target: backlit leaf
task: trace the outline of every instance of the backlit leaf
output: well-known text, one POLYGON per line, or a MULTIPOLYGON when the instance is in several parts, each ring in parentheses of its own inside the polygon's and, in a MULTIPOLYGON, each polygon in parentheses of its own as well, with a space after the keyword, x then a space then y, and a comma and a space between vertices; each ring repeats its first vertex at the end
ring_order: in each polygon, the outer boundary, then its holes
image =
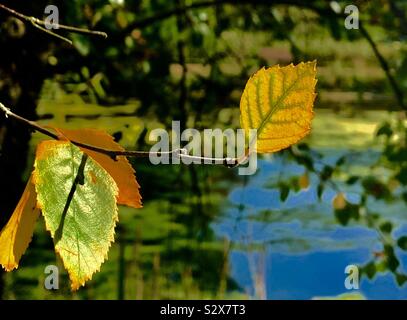
MULTIPOLYGON (((118 204, 122 204, 136 208, 142 208, 141 197, 139 190, 140 187, 135 178, 135 172, 125 156, 118 156, 116 161, 108 156, 100 153, 83 148, 80 149, 90 156, 104 168, 112 177, 115 181, 119 189, 118 199, 117 200, 118 204)), ((62 137, 68 139, 98 147, 118 151, 123 151, 124 149, 117 143, 113 140, 112 136, 101 130, 89 129, 72 130, 56 128, 62 137)))
POLYGON ((332 202, 333 208, 337 210, 344 209, 346 206, 346 200, 345 195, 341 192, 339 192, 334 198, 332 202))
POLYGON ((115 182, 107 172, 95 161, 91 157, 87 157, 79 148, 68 142, 62 141, 44 141, 37 148, 34 173, 34 181, 37 193, 37 200, 45 219, 46 227, 50 232, 55 244, 55 249, 59 254, 70 276, 72 289, 76 290, 92 277, 93 273, 99 270, 101 265, 107 257, 108 250, 114 239, 114 230, 118 217, 118 211, 116 203, 116 198, 118 190, 115 182))
POLYGON ((309 178, 308 173, 304 173, 299 179, 298 181, 299 185, 300 188, 303 189, 307 189, 309 187, 310 183, 310 182, 309 178))
POLYGON ((31 241, 36 221, 39 215, 39 210, 36 206, 36 192, 31 178, 30 178, 20 199, 10 219, 7 224, 0 233, 0 263, 6 271, 10 271, 18 267, 19 261, 31 241))
POLYGON ((257 129, 257 152, 262 153, 274 152, 284 149, 297 142, 304 137, 310 132, 310 127, 313 116, 313 105, 316 94, 314 93, 316 82, 316 61, 313 62, 301 63, 295 66, 291 65, 284 67, 274 66, 268 69, 262 68, 251 77, 247 83, 241 98, 240 106, 241 116, 241 127, 247 131, 247 137, 249 129, 257 129))

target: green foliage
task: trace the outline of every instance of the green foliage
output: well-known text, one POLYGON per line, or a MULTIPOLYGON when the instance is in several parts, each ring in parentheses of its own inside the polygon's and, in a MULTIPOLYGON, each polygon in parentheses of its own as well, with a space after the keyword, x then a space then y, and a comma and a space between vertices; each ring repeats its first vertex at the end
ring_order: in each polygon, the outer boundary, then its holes
POLYGON ((345 225, 347 225, 351 219, 358 220, 359 218, 359 206, 346 202, 346 206, 342 208, 338 209, 335 209, 335 216, 340 224, 345 225))
POLYGON ((407 251, 407 236, 404 236, 400 237, 397 241, 397 245, 403 250, 407 251))

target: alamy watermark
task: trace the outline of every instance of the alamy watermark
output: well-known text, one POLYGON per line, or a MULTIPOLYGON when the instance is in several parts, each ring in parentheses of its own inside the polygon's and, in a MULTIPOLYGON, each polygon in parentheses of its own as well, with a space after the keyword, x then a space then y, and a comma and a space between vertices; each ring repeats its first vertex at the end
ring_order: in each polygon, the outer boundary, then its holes
POLYGON ((352 29, 359 29, 359 10, 357 6, 355 5, 349 5, 345 7, 344 13, 348 15, 345 19, 344 24, 345 28, 349 30, 352 29))
POLYGON ((50 30, 55 29, 59 29, 59 10, 57 6, 55 5, 47 5, 44 12, 47 16, 45 19, 44 24, 46 29, 50 30))
POLYGON ((344 285, 347 290, 358 290, 359 288, 359 271, 358 266, 354 265, 347 265, 345 269, 345 274, 347 274, 346 279, 345 277, 344 285))
POLYGON ((44 273, 46 276, 44 280, 44 287, 48 290, 58 290, 59 288, 59 270, 57 266, 53 265, 49 265, 44 269, 44 273))
POLYGON ((149 137, 150 141, 156 142, 151 148, 149 152, 149 157, 150 161, 153 165, 164 164, 180 164, 181 162, 186 165, 195 164, 227 164, 225 165, 240 164, 238 171, 239 175, 251 175, 255 173, 257 169, 257 155, 256 151, 257 139, 257 130, 253 129, 246 131, 242 129, 233 130, 229 128, 224 130, 218 128, 214 129, 205 129, 202 133, 196 129, 190 128, 181 131, 180 121, 172 121, 172 126, 170 134, 164 129, 158 128, 151 131, 149 137), (179 152, 171 152, 171 150, 179 150, 179 152), (181 148, 181 143, 187 144, 181 148), (226 145, 226 153, 224 152, 226 145))

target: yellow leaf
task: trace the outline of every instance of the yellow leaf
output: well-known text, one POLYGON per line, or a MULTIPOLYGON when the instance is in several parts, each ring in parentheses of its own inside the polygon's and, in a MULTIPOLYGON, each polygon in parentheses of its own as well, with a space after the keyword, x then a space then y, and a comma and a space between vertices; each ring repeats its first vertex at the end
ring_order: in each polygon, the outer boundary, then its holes
MULTIPOLYGON (((142 208, 141 197, 139 190, 140 187, 135 178, 135 172, 126 157, 122 156, 118 156, 116 161, 108 156, 100 153, 83 148, 81 150, 90 156, 94 160, 97 162, 109 173, 116 183, 119 189, 117 203, 136 208, 142 208)), ((119 151, 125 150, 117 143, 113 139, 109 134, 103 131, 94 129, 86 129, 74 130, 55 128, 61 137, 71 141, 73 140, 82 143, 87 144, 101 148, 119 151)))
POLYGON ((309 177, 307 173, 305 173, 300 177, 298 182, 301 189, 306 189, 308 188, 310 184, 309 177))
POLYGON ((264 153, 275 152, 288 147, 297 142, 309 133, 313 116, 313 105, 316 94, 314 93, 316 82, 316 61, 313 62, 301 63, 295 66, 292 64, 286 67, 274 66, 268 69, 262 68, 249 79, 242 95, 240 104, 241 118, 241 125, 248 135, 248 129, 257 129, 257 153, 264 153))
POLYGON ((39 210, 36 205, 37 203, 37 199, 35 189, 31 178, 30 178, 16 208, 7 224, 0 233, 0 263, 7 272, 17 268, 21 257, 27 248, 31 240, 33 233, 36 221, 39 215, 39 210))
POLYGON ((345 195, 341 192, 334 197, 332 204, 334 209, 339 210, 344 209, 346 206, 347 201, 346 200, 345 195))

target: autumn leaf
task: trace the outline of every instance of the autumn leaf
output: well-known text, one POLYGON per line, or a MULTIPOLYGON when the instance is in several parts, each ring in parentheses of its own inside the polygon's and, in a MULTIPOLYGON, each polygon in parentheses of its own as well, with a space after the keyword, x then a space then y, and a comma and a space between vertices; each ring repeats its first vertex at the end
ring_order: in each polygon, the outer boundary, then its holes
POLYGON ((308 173, 305 173, 299 178, 298 183, 300 188, 303 189, 307 189, 309 187, 310 183, 310 182, 309 178, 308 173))
POLYGON ((109 248, 114 239, 114 230, 118 217, 118 209, 116 203, 116 199, 118 191, 116 183, 101 165, 86 155, 77 147, 67 141, 43 141, 37 148, 33 177, 36 190, 38 203, 45 219, 46 227, 50 232, 54 242, 56 252, 60 255, 70 277, 72 290, 76 290, 93 276, 94 272, 99 271, 101 265, 107 257, 109 248))
POLYGON ((340 192, 333 198, 332 202, 333 208, 337 210, 341 210, 345 208, 347 202, 345 196, 342 192, 340 192))
POLYGON ((248 133, 248 129, 257 129, 257 153, 266 153, 275 152, 288 147, 297 142, 304 137, 310 132, 310 126, 313 115, 313 105, 316 94, 314 93, 316 82, 316 61, 313 62, 301 63, 295 66, 292 64, 286 67, 274 66, 270 68, 262 68, 251 77, 247 83, 241 98, 240 106, 241 116, 241 126, 248 133))
MULTIPOLYGON (((135 178, 135 171, 125 156, 118 156, 116 161, 108 156, 82 147, 81 150, 90 156, 94 160, 100 164, 111 176, 115 181, 119 189, 118 199, 117 200, 118 204, 121 204, 136 208, 142 208, 141 197, 139 190, 140 187, 135 178)), ((86 129, 74 130, 55 128, 55 129, 60 135, 61 139, 72 140, 82 143, 87 144, 101 148, 117 151, 122 151, 124 150, 119 144, 114 141, 112 136, 103 131, 94 129, 86 129)))
POLYGON ((0 233, 0 263, 7 272, 17 268, 22 255, 23 255, 31 241, 35 225, 39 215, 39 210, 36 206, 36 192, 31 178, 30 178, 20 199, 10 219, 7 224, 0 233))

